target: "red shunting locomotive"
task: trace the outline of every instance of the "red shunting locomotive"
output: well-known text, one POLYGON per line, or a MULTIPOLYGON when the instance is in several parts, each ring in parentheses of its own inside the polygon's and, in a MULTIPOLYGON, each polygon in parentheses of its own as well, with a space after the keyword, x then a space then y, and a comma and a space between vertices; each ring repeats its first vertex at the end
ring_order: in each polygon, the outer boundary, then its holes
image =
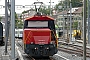
POLYGON ((27 18, 24 22, 24 27, 23 36, 24 50, 25 53, 31 56, 38 57, 42 57, 40 56, 46 57, 47 56, 51 56, 57 53, 57 49, 58 41, 57 40, 55 28, 54 19, 48 16, 44 15, 34 15, 34 16, 27 18))

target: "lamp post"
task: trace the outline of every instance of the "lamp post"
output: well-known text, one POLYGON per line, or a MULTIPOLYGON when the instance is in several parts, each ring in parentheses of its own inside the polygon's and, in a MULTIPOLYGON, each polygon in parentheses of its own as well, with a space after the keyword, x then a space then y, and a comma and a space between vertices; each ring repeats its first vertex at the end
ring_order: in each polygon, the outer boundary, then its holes
POLYGON ((72 40, 72 11, 71 0, 70 1, 70 43, 72 40))
POLYGON ((50 2, 50 17, 52 15, 51 12, 51 3, 55 3, 50 1, 52 0, 50 0, 49 4, 50 2))
POLYGON ((8 23, 8 8, 7 10, 8 6, 7 0, 5 0, 5 56, 7 53, 7 43, 8 39, 7 35, 8 37, 7 28, 8 30, 7 26, 8 27, 7 21, 8 23))
POLYGON ((87 16, 86 11, 86 7, 87 3, 86 5, 86 0, 82 1, 84 2, 83 5, 83 60, 86 60, 86 14, 87 16))
POLYGON ((63 41, 65 38, 65 23, 64 12, 64 4, 62 0, 63 8, 63 41))
POLYGON ((90 0, 88 0, 88 44, 90 44, 90 6, 89 8, 90 4, 90 0))
POLYGON ((50 1, 50 17, 51 15, 51 0, 50 1))
POLYGON ((66 8, 67 14, 67 15, 65 19, 67 19, 66 22, 67 20, 67 43, 69 43, 69 40, 68 29, 69 31, 68 26, 68 20, 69 20, 68 17, 68 1, 70 0, 66 0, 66 6, 67 10, 66 8))
POLYGON ((15 34, 14 36, 15 32, 15 0, 11 0, 11 59, 14 60, 15 60, 15 34))

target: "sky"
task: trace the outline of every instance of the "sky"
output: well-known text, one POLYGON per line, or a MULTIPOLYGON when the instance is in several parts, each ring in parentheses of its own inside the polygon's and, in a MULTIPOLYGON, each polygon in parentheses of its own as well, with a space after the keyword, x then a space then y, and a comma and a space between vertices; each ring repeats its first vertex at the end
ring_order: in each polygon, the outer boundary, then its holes
MULTIPOLYGON (((35 2, 38 1, 36 0, 15 0, 15 5, 20 5, 24 6, 27 5, 31 5, 35 2)), ((17 13, 21 13, 22 11, 30 9, 31 8, 17 8, 16 6, 15 11, 17 13)), ((38 0, 39 1, 44 3, 46 5, 50 5, 49 1, 50 3, 50 0, 38 0)), ((1 8, 1 6, 0 7, 0 15, 6 14, 5 13, 5 8, 1 8)), ((61 0, 51 0, 51 2, 55 2, 50 4, 52 5, 56 5, 58 2, 59 1, 61 0)), ((5 0, 0 0, 0 5, 3 5, 5 6, 5 0)))

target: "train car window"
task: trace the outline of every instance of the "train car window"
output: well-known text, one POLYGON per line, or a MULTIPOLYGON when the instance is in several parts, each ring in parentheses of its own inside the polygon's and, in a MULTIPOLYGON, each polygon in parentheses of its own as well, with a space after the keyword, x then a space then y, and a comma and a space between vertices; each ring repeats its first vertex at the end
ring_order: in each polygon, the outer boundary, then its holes
POLYGON ((24 31, 20 31, 20 34, 24 33, 22 32, 24 31))
POLYGON ((18 34, 18 31, 15 31, 15 34, 18 34))

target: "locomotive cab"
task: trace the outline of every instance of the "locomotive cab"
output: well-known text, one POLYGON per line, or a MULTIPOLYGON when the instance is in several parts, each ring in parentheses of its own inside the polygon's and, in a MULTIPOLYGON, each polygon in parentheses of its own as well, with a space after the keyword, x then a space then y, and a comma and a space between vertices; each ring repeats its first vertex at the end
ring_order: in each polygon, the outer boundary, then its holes
POLYGON ((49 17, 40 15, 41 16, 35 16, 28 18, 24 21, 24 28, 23 35, 24 49, 25 53, 31 56, 37 57, 44 56, 44 57, 47 56, 51 56, 57 53, 57 43, 58 45, 57 40, 55 29, 54 19, 53 19, 49 17))

